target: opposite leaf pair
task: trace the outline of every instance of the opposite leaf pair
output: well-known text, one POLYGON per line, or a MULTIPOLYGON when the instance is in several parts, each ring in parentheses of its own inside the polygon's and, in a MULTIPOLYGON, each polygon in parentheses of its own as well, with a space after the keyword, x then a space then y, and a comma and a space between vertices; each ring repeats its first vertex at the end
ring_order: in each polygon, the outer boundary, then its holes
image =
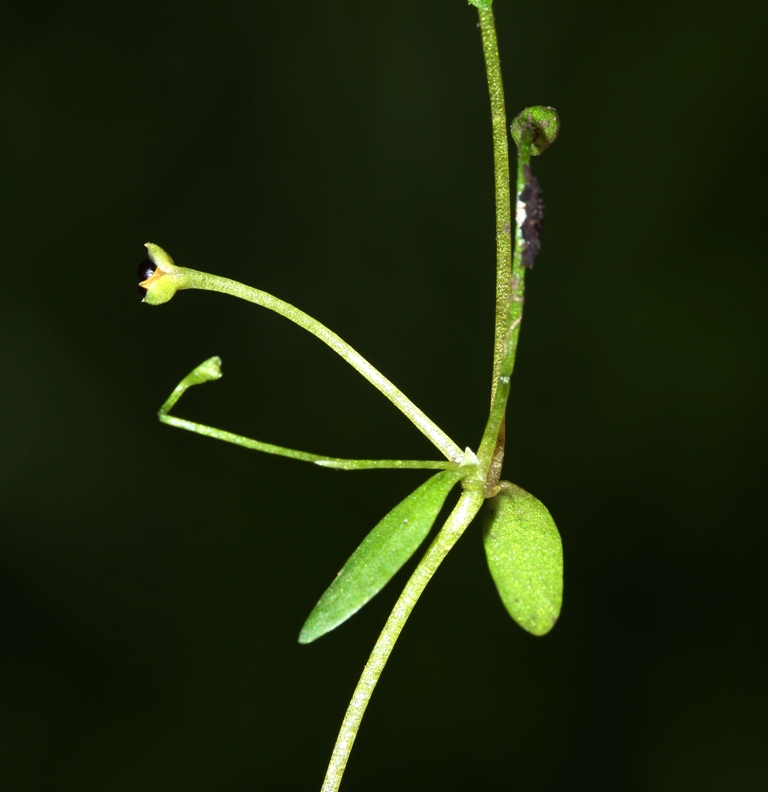
MULTIPOLYGON (((496 495, 486 500, 483 537, 489 567, 503 603, 514 620, 533 635, 544 635, 554 626, 561 608, 563 585, 563 554, 559 533, 546 507, 534 497, 515 485, 501 481, 496 495)), ((476 474, 479 460, 471 450, 467 448, 462 464, 394 461, 406 466, 445 465, 449 467, 434 475, 403 500, 380 521, 357 548, 311 612, 300 633, 299 643, 310 643, 343 623, 374 597, 413 555, 429 533, 450 492, 460 480, 465 487, 477 487, 476 474)), ((214 357, 203 362, 181 381, 160 410, 160 420, 175 426, 257 450, 284 455, 324 466, 393 466, 393 462, 343 461, 278 447, 171 416, 169 412, 189 387, 221 379, 221 359, 214 357)))
MULTIPOLYGON (((533 496, 511 483, 501 482, 499 493, 489 500, 484 523, 483 537, 489 568, 502 600, 513 619, 523 628, 534 635, 544 635, 554 626, 561 608, 563 584, 563 557, 561 540, 553 519, 544 505, 533 496)), ((308 644, 338 626, 361 608, 380 591, 416 551, 428 534, 450 491, 462 477, 460 471, 446 470, 433 476, 387 514, 360 544, 316 605, 301 630, 299 641, 308 644)))

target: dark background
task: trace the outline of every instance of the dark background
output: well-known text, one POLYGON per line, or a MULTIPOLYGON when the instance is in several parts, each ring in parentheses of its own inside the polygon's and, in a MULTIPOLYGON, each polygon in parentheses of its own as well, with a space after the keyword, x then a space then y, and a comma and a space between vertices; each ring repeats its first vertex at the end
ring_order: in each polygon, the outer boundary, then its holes
MULTIPOLYGON (((14 0, 0 10, 0 173, 3 305, 0 314, 0 770, 7 790, 317 790, 354 683, 407 572, 350 622, 309 647, 295 641, 305 616, 359 540, 424 474, 390 472, 339 473, 254 453, 161 426, 154 413, 182 376, 213 353, 224 358, 225 379, 187 394, 177 414, 279 444, 339 456, 435 458, 428 441, 324 345, 273 314, 221 296, 189 291, 158 309, 138 303, 135 272, 146 239, 163 245, 180 264, 217 272, 272 292, 318 317, 362 352, 463 446, 478 446, 489 398, 493 314, 494 224, 489 110, 475 10, 459 0, 205 4, 167 1, 22 3, 14 0)), ((496 0, 509 118, 528 104, 554 104, 563 118, 561 138, 535 165, 547 205, 543 250, 531 275, 513 393, 505 475, 544 500, 561 528, 566 554, 566 595, 561 620, 549 637, 534 640, 508 619, 487 572, 477 525, 470 529, 429 586, 394 653, 363 724, 343 788, 351 790, 756 790, 768 788, 765 529, 766 275, 765 219, 768 12, 764 3, 668 0, 637 4, 560 0, 539 5, 496 0)))

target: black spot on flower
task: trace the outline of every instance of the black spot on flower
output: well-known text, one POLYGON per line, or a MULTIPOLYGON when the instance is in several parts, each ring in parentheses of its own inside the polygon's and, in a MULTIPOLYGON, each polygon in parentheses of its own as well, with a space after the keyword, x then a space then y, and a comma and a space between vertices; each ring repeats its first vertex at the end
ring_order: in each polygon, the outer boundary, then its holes
POLYGON ((141 281, 145 281, 154 273, 156 269, 156 265, 148 259, 141 262, 138 268, 137 273, 141 281))
MULTIPOLYGON (((143 282, 150 278, 156 270, 156 265, 151 261, 149 259, 142 261, 138 267, 137 273, 141 282, 143 282)), ((147 292, 147 290, 141 286, 138 287, 139 295, 143 300, 147 292)))

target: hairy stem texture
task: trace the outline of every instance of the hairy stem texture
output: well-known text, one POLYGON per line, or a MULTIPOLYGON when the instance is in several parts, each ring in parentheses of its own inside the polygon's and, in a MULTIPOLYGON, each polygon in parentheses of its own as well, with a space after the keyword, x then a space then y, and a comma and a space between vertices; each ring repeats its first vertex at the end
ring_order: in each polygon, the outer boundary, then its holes
POLYGON ((480 26, 489 92, 491 109, 495 189, 496 219, 496 243, 497 265, 495 329, 492 386, 492 400, 495 393, 505 348, 508 325, 508 315, 511 292, 513 238, 513 223, 510 190, 508 135, 500 59, 493 10, 479 10, 480 26))

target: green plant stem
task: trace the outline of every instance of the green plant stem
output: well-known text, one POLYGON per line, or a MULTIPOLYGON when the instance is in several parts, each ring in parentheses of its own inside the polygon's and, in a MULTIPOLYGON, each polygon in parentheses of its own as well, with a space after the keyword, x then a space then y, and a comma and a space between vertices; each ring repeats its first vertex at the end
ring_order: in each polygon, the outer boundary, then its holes
POLYGON ((253 450, 312 463, 325 467, 341 470, 385 469, 432 469, 437 470, 458 469, 459 465, 449 461, 393 460, 364 460, 335 458, 287 448, 263 442, 204 425, 161 413, 159 417, 162 422, 169 425, 253 450))
POLYGON ((443 560, 478 512, 484 500, 483 492, 476 490, 464 490, 458 502, 406 584, 377 641, 359 680, 345 715, 333 752, 322 788, 322 792, 336 792, 339 788, 346 765, 363 716, 373 692, 396 641, 423 590, 443 560))
MULTIPOLYGON (((500 478, 504 455, 506 431, 506 408, 509 391, 509 379, 513 370, 522 317, 525 271, 521 264, 524 247, 521 226, 523 217, 516 215, 513 222, 509 167, 509 142, 500 59, 493 10, 478 9, 491 106, 496 208, 496 240, 497 262, 496 303, 491 410, 478 452, 478 457, 485 480, 486 495, 492 496, 500 478)), ((530 161, 530 142, 518 160, 516 195, 525 187, 523 165, 530 161)))
MULTIPOLYGON (((506 344, 508 315, 511 293, 512 247, 512 215, 510 194, 508 136, 501 66, 493 10, 478 10, 491 109, 494 168, 496 223, 496 301, 491 404, 496 404, 500 370, 506 344)), ((492 437, 486 432, 483 437, 479 459, 487 480, 486 489, 490 493, 500 478, 504 456, 506 431, 505 418, 506 399, 504 399, 495 433, 492 437)))
POLYGON ((478 9, 491 110, 494 168, 496 220, 496 304, 492 386, 492 401, 495 394, 506 343, 511 286, 512 264, 512 237, 513 221, 511 205, 508 142, 508 134, 500 59, 493 10, 478 9))
POLYGON ((389 460, 363 460, 334 458, 287 448, 259 441, 212 427, 169 415, 170 411, 184 394, 188 388, 220 379, 222 375, 220 357, 212 357, 200 364, 178 384, 158 412, 159 421, 169 425, 253 450, 317 464, 326 467, 345 470, 376 469, 459 469, 459 464, 449 461, 389 460))
POLYGON ((353 348, 328 328, 299 309, 267 293, 226 278, 186 268, 179 268, 179 288, 193 288, 218 292, 237 297, 269 309, 288 319, 314 335, 330 347, 389 399, 449 460, 459 463, 464 459, 464 453, 455 442, 412 402, 390 381, 353 348))
MULTIPOLYGON (((367 705, 396 640, 421 593, 443 559, 480 509, 483 502, 497 487, 504 455, 505 417, 510 381, 522 315, 523 272, 520 255, 513 256, 513 227, 515 240, 523 241, 517 217, 513 223, 509 174, 508 134, 499 54, 493 10, 478 9, 490 98, 492 118, 496 207, 496 241, 497 263, 496 308, 491 410, 478 455, 481 469, 478 478, 483 489, 465 489, 458 503, 406 585, 387 622, 371 654, 348 707, 321 792, 336 792, 367 705)), ((518 194, 523 170, 518 166, 518 194)))

